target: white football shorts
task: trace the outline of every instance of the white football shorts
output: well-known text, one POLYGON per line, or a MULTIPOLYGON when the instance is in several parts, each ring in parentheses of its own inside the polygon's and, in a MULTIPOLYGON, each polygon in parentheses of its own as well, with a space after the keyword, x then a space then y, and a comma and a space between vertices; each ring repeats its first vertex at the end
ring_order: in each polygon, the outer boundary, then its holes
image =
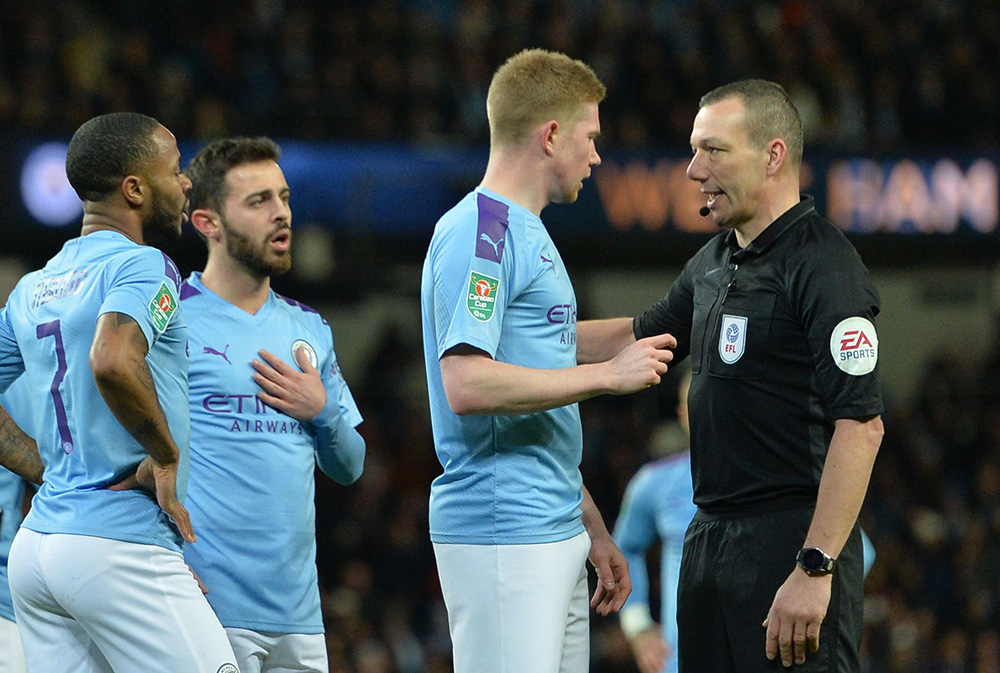
POLYGON ((97 673, 142 671, 146 673, 238 673, 233 651, 223 629, 180 553, 156 546, 81 535, 43 534, 21 527, 12 544, 8 566, 11 594, 30 673, 97 673))
POLYGON ((261 632, 246 629, 226 627, 226 632, 235 653, 238 665, 241 673, 328 673, 328 664, 325 634, 288 634, 261 632))
POLYGON ((26 663, 22 646, 16 623, 0 616, 0 673, 27 673, 26 663))
POLYGON ((449 618, 455 673, 586 673, 589 669, 589 605, 586 561, 590 548, 590 537, 584 532, 570 539, 555 543, 519 545, 433 544, 443 594, 449 618))

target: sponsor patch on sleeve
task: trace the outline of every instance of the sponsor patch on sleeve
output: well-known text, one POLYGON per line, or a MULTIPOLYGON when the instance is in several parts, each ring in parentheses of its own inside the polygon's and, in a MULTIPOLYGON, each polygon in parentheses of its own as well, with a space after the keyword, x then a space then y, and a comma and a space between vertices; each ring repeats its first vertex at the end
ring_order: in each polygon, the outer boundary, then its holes
POLYGON ((499 288, 500 280, 487 275, 472 271, 470 275, 467 302, 467 307, 471 315, 478 321, 487 322, 493 317, 497 292, 499 288))
POLYGON ((151 301, 149 305, 149 311, 152 322, 154 326, 158 331, 163 332, 167 327, 172 316, 176 312, 177 306, 177 299, 167 283, 164 282, 155 296, 151 301))
POLYGON ((833 331, 830 342, 830 350, 835 363, 841 370, 851 375, 864 375, 873 371, 877 365, 878 355, 878 339, 874 324, 863 317, 851 317, 840 322, 833 331))

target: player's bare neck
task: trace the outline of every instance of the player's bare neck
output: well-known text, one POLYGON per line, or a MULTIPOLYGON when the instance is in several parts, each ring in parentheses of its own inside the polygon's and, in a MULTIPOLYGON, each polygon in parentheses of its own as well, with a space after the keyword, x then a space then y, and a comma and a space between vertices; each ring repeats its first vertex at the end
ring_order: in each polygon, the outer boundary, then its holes
POLYGON ((493 148, 486 173, 481 183, 482 187, 501 196, 539 216, 541 212, 549 203, 548 182, 543 175, 540 165, 533 156, 522 148, 493 148))
POLYGON ((80 235, 84 236, 99 231, 115 231, 122 234, 138 244, 144 244, 141 225, 137 222, 133 223, 127 218, 119 217, 109 212, 105 212, 105 209, 87 208, 84 214, 80 235))
POLYGON ((249 273, 231 259, 225 259, 210 255, 204 271, 201 276, 201 281, 207 288, 233 305, 254 316, 267 301, 270 289, 270 278, 266 276, 262 277, 249 273))

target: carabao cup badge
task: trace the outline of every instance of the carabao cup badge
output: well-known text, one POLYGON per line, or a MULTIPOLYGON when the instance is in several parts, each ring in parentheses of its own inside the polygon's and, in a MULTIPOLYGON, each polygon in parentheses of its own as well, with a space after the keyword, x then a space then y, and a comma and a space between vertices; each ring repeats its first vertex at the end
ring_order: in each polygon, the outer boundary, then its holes
POLYGON ((148 308, 151 320, 156 329, 161 332, 165 331, 168 325, 172 315, 176 312, 177 306, 177 302, 176 298, 168 285, 164 282, 155 296, 150 302, 148 308))
POLYGON ((301 348, 305 353, 306 357, 313 368, 318 368, 318 357, 316 351, 309 343, 304 340, 298 339, 292 345, 291 350, 293 362, 297 362, 297 353, 301 348))
POLYGON ((467 307, 471 315, 480 322, 486 322, 490 320, 494 313, 497 292, 499 288, 500 280, 472 270, 470 278, 467 301, 467 307))

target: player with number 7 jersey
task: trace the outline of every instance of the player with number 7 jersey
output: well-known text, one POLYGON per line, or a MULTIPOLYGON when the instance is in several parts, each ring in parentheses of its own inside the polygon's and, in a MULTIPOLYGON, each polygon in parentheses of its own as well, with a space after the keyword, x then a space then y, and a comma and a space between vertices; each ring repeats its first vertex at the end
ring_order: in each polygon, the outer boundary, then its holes
POLYGON ((184 504, 189 460, 190 419, 188 398, 187 331, 178 302, 180 275, 168 256, 145 243, 180 236, 189 181, 180 169, 180 154, 174 136, 154 119, 135 113, 112 113, 89 120, 74 134, 67 151, 67 177, 85 206, 80 237, 70 240, 43 268, 22 278, 0 312, 0 392, 6 391, 14 380, 23 378, 37 449, 3 412, 0 421, 0 463, 12 469, 34 463, 18 473, 43 483, 12 543, 8 563, 9 586, 27 667, 33 673, 65 673, 71 671, 238 673, 234 653, 219 622, 182 557, 182 544, 196 539, 184 504))
POLYGON ((120 232, 100 231, 69 241, 45 267, 22 278, 0 314, 0 389, 5 389, 23 370, 37 423, 39 452, 45 465, 45 480, 23 525, 36 532, 87 535, 161 546, 180 551, 183 542, 175 526, 147 493, 138 490, 115 492, 106 487, 126 476, 148 454, 114 417, 98 389, 88 361, 96 323, 100 315, 113 312, 126 315, 138 322, 149 348, 146 359, 170 430, 181 452, 178 474, 178 497, 184 498, 188 460, 189 415, 187 404, 186 327, 179 313, 179 275, 172 261, 159 250, 132 242, 120 232))

